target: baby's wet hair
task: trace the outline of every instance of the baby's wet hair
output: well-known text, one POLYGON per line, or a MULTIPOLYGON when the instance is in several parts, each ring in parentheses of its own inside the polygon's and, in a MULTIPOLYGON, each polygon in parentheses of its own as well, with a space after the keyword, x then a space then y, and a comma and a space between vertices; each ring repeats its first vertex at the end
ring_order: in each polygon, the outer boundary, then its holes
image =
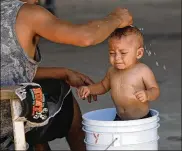
POLYGON ((114 38, 122 39, 120 38, 125 37, 131 35, 135 35, 137 36, 141 46, 143 46, 143 35, 142 33, 137 27, 133 26, 127 26, 123 28, 118 28, 112 33, 111 34, 109 37, 109 39, 114 38))

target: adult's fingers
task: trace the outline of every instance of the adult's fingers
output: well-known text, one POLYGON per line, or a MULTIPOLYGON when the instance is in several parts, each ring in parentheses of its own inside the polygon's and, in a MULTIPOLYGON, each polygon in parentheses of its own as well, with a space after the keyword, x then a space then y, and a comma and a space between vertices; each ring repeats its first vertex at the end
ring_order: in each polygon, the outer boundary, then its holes
POLYGON ((94 101, 97 101, 97 95, 92 95, 94 101))
POLYGON ((85 76, 83 77, 84 79, 83 80, 86 85, 90 85, 95 83, 89 78, 90 77, 85 76))
POLYGON ((91 103, 91 99, 92 99, 91 95, 88 95, 87 99, 89 103, 91 103))

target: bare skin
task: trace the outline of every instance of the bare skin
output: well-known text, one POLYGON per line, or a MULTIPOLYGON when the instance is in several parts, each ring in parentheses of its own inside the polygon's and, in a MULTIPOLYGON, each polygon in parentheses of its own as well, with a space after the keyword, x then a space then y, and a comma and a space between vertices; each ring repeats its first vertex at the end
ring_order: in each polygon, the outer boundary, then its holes
POLYGON ((81 112, 78 104, 75 98, 73 96, 74 104, 74 115, 72 123, 72 125, 69 132, 67 137, 66 138, 67 141, 70 147, 71 151, 86 151, 86 147, 84 142, 83 139, 84 137, 85 139, 85 135, 83 131, 82 130, 82 126, 81 122, 82 122, 81 112))
POLYGON ((54 42, 59 43, 69 44, 77 46, 84 47, 97 44, 103 42, 110 34, 112 32, 117 28, 121 27, 121 28, 132 24, 132 17, 127 9, 122 9, 118 8, 109 15, 103 19, 91 21, 87 23, 83 24, 73 24, 67 21, 59 19, 53 15, 45 9, 39 6, 27 3, 22 6, 18 14, 15 27, 16 29, 16 34, 19 42, 22 47, 27 54, 32 58, 34 57, 36 45, 38 44, 40 36, 54 42))
MULTIPOLYGON (((98 44, 102 42, 117 28, 121 28, 132 24, 133 22, 132 16, 127 9, 123 9, 119 8, 115 10, 103 19, 98 20, 94 20, 84 24, 73 24, 67 21, 59 19, 53 15, 48 11, 42 7, 34 4, 38 2, 37 0, 21 0, 27 3, 22 6, 19 11, 16 20, 15 29, 17 38, 20 45, 28 56, 33 59, 36 51, 36 47, 39 42, 40 37, 42 37, 53 42, 58 43, 69 44, 81 47, 85 47, 98 44)), ((53 78, 65 80, 69 85, 75 87, 79 87, 85 85, 93 84, 93 81, 88 77, 82 74, 72 70, 64 68, 39 67, 35 76, 34 79, 38 79, 53 78)), ((81 127, 81 114, 78 106, 74 106, 75 113, 72 126, 69 135, 67 139, 70 145, 71 149, 76 151, 82 149, 80 150, 85 150, 84 138, 84 134, 80 127, 81 127), (79 139, 73 139, 78 137, 79 135, 79 139)), ((46 150, 46 145, 40 145, 46 150)), ((93 96, 93 99, 96 100, 96 96, 93 96)), ((89 100, 91 100, 91 96, 89 96, 89 100)), ((39 147, 36 149, 39 150, 39 147)))
POLYGON ((149 111, 149 101, 155 100, 159 95, 159 87, 157 83, 153 73, 149 67, 144 64, 139 62, 139 60, 143 55, 143 48, 138 46, 140 45, 136 43, 136 37, 131 35, 124 38, 118 39, 113 38, 109 40, 109 44, 110 60, 112 67, 110 67, 104 79, 100 82, 92 85, 80 87, 78 90, 78 94, 80 98, 86 98, 89 94, 99 95, 103 94, 109 91, 109 90, 117 111, 117 114, 124 120, 129 120, 138 119, 143 117, 147 115, 149 111))

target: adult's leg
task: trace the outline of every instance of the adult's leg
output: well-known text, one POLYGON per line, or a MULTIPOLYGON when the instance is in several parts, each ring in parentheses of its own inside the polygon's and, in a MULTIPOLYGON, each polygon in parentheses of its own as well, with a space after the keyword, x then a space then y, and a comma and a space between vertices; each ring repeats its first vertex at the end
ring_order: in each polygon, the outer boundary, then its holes
POLYGON ((74 151, 86 151, 86 147, 84 141, 85 134, 84 133, 82 129, 82 118, 80 109, 78 104, 76 100, 73 95, 74 111, 74 112, 72 124, 69 132, 67 137, 66 138, 71 150, 74 151))
MULTIPOLYGON (((34 149, 31 149, 37 151, 51 151, 51 148, 50 148, 48 143, 43 143, 45 144, 36 144, 34 147, 34 149)), ((31 151, 31 150, 30 148, 30 151, 31 151)))

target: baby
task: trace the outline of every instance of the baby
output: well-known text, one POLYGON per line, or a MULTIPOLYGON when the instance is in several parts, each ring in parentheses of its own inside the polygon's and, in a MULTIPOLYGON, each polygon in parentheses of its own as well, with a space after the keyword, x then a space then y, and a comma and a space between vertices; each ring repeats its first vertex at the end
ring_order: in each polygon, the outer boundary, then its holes
POLYGON ((157 83, 153 73, 150 68, 146 65, 138 61, 142 57, 144 53, 143 42, 143 36, 139 29, 135 27, 129 26, 128 27, 116 29, 110 36, 108 41, 109 47, 109 55, 111 66, 108 70, 106 75, 102 81, 98 83, 91 85, 87 86, 83 86, 78 89, 78 96, 83 99, 88 97, 90 94, 95 95, 100 95, 110 91, 111 96, 115 105, 117 113, 115 120, 130 120, 146 118, 151 116, 149 109, 149 102, 157 99, 160 93, 159 87, 157 83))

